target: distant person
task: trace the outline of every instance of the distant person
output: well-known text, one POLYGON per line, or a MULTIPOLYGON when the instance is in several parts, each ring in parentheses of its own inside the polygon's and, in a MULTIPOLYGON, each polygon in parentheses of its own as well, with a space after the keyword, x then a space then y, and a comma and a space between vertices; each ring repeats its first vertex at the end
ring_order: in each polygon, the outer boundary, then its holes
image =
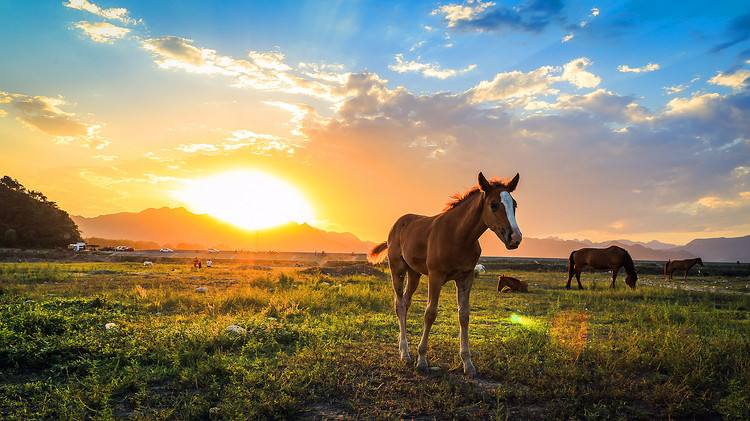
POLYGON ((195 257, 193 261, 193 268, 196 269, 201 269, 202 265, 200 259, 199 261, 198 257, 195 257))
POLYGON ((209 258, 206 262, 206 266, 207 268, 211 268, 212 266, 212 260, 210 259, 209 258))

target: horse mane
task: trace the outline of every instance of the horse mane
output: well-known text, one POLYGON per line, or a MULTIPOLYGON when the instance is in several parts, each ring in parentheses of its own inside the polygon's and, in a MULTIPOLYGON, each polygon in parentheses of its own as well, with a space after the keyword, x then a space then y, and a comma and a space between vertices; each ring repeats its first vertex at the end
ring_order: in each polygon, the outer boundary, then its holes
MULTIPOLYGON (((480 191, 480 187, 478 184, 462 192, 456 193, 450 196, 450 201, 446 203, 445 207, 443 210, 444 212, 453 209, 465 201, 474 194, 480 191)), ((492 187, 501 187, 505 188, 508 184, 504 181, 496 178, 494 178, 488 181, 492 187)))

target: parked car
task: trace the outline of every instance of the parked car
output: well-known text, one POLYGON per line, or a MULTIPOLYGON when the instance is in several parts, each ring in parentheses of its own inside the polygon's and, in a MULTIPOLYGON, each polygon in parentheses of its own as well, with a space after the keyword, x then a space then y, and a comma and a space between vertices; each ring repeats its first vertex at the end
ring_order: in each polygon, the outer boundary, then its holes
POLYGON ((207 251, 210 253, 219 253, 220 251, 214 248, 209 248, 207 251))
POLYGON ((120 245, 121 246, 117 246, 113 249, 116 251, 129 252, 134 251, 134 248, 128 246, 120 245))
POLYGON ((173 251, 172 249, 168 248, 162 248, 161 247, 160 252, 165 253, 172 253, 173 251))
POLYGON ((82 251, 86 249, 86 243, 82 242, 76 242, 78 243, 73 243, 68 245, 68 249, 72 250, 77 252, 82 251))

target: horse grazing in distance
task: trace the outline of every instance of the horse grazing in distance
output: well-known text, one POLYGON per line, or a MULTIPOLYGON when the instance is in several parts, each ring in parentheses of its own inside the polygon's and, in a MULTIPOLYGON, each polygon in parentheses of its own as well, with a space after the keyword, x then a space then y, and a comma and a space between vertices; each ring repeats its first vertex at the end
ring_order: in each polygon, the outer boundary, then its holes
POLYGON ((419 345, 417 368, 425 372, 428 368, 427 354, 429 333, 436 317, 441 288, 448 280, 456 280, 460 335, 460 351, 464 372, 468 376, 475 376, 476 370, 471 359, 468 339, 469 297, 475 274, 474 270, 481 253, 479 238, 488 229, 492 230, 505 245, 507 249, 516 249, 522 241, 522 235, 515 218, 516 202, 511 195, 520 180, 518 174, 508 182, 496 180, 488 181, 480 171, 477 186, 460 195, 454 195, 442 213, 432 216, 409 214, 400 217, 392 227, 387 241, 375 246, 368 255, 368 260, 373 263, 383 261, 386 250, 392 276, 395 310, 399 320, 399 347, 401 361, 412 362, 408 345, 406 323, 408 310, 422 275, 428 275, 428 302, 425 310, 423 332, 419 345), (408 281, 404 285, 405 275, 408 281))
POLYGON ((625 282, 631 289, 635 289, 637 279, 637 275, 633 261, 627 250, 617 246, 609 246, 611 247, 601 249, 593 248, 583 248, 572 252, 569 258, 568 278, 566 288, 570 290, 571 279, 575 275, 577 280, 579 289, 583 289, 580 279, 581 270, 588 268, 612 271, 612 282, 610 287, 614 289, 616 278, 620 269, 624 267, 627 274, 625 282))
POLYGON ((684 275, 683 279, 686 279, 688 272, 693 266, 697 264, 702 267, 704 266, 701 258, 693 258, 695 259, 675 260, 670 260, 665 263, 664 270, 664 274, 667 279, 672 280, 673 278, 673 273, 678 270, 684 271, 684 275))

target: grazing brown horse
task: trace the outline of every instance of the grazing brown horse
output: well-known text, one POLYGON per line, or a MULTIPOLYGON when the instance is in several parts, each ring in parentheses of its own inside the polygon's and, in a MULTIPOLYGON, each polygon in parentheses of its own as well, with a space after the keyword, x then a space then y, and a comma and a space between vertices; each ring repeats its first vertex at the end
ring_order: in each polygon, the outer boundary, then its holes
POLYGON ((479 172, 477 186, 460 195, 456 195, 443 212, 434 216, 407 214, 397 220, 389 233, 388 241, 375 246, 368 255, 368 260, 372 262, 382 261, 386 250, 392 277, 395 307, 400 329, 399 342, 400 358, 407 362, 411 361, 408 345, 406 323, 408 310, 422 275, 428 275, 428 302, 425 310, 423 332, 419 345, 417 369, 428 370, 427 355, 429 331, 436 317, 441 288, 448 280, 456 280, 460 335, 460 354, 465 374, 472 377, 477 373, 471 359, 468 340, 469 304, 470 292, 474 278, 474 270, 481 253, 479 238, 488 229, 492 230, 509 249, 516 249, 523 238, 515 218, 516 203, 510 193, 514 191, 519 181, 518 173, 509 183, 496 180, 489 181, 479 172), (406 286, 403 278, 408 275, 406 286))
POLYGON ((684 271, 684 279, 686 279, 688 272, 694 265, 698 264, 702 267, 704 266, 701 258, 693 258, 695 259, 675 260, 670 260, 665 263, 664 272, 665 277, 670 280, 673 278, 673 273, 678 270, 684 271))
POLYGON ((627 274, 625 282, 630 288, 635 289, 637 277, 633 261, 629 253, 623 248, 616 246, 612 246, 603 249, 591 248, 583 248, 572 252, 569 258, 569 277, 565 288, 570 289, 571 279, 575 275, 577 280, 579 289, 583 289, 580 279, 581 271, 586 268, 612 271, 612 279, 611 288, 615 288, 615 281, 620 268, 624 267, 627 274))

